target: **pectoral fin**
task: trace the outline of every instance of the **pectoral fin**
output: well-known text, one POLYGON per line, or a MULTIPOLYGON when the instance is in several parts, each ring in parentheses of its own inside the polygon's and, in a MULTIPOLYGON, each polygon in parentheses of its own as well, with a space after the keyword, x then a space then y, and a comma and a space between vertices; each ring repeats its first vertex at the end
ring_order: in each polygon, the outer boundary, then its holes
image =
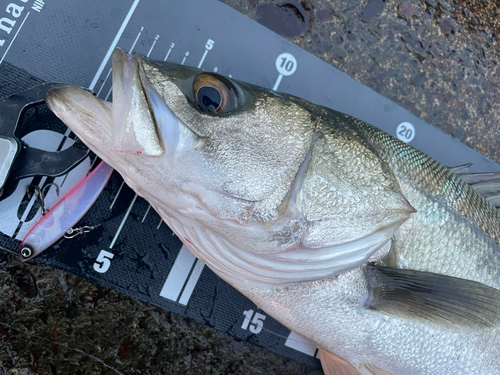
POLYGON ((383 370, 376 366, 368 364, 361 364, 359 363, 355 366, 349 362, 322 349, 318 349, 321 363, 325 375, 394 375, 391 373, 383 370))
POLYGON ((352 364, 347 361, 324 350, 319 349, 319 355, 322 367, 325 375, 362 375, 352 364))
POLYGON ((362 364, 363 365, 358 365, 359 370, 362 375, 395 375, 392 373, 384 370, 374 365, 362 364))
POLYGON ((366 307, 392 315, 415 319, 431 321, 438 324, 450 325, 459 325, 477 328, 486 328, 497 327, 500 322, 500 291, 477 282, 434 273, 411 270, 389 268, 383 267, 371 263, 364 267, 370 295, 366 302, 366 307))

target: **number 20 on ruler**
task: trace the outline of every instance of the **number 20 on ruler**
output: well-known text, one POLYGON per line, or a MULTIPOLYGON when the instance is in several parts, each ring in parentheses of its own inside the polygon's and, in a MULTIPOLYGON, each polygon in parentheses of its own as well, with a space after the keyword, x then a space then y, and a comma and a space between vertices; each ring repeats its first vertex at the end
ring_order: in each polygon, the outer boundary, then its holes
POLYGON ((256 312, 254 314, 254 310, 247 310, 242 313, 246 316, 241 326, 242 329, 245 330, 249 329, 252 333, 256 334, 260 333, 263 327, 264 321, 266 318, 266 316, 260 313, 256 312))

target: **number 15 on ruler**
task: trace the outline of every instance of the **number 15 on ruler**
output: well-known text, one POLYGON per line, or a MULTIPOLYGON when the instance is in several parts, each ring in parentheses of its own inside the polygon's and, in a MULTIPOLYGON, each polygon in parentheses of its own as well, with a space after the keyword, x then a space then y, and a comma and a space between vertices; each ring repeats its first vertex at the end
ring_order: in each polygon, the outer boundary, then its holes
POLYGON ((249 329, 252 333, 256 334, 260 333, 263 327, 264 321, 266 318, 266 316, 260 313, 256 312, 254 314, 254 310, 247 310, 242 313, 246 316, 241 326, 242 329, 245 330, 249 329))

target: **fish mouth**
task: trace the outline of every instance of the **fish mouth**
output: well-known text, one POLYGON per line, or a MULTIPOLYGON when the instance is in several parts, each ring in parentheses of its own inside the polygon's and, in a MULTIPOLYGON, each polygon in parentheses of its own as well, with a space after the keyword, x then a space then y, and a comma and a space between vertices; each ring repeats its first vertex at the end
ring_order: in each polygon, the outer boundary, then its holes
POLYGON ((146 86, 148 82, 142 77, 143 73, 139 61, 138 55, 131 55, 118 48, 113 53, 112 69, 113 73, 113 107, 120 110, 113 111, 113 146, 115 151, 138 155, 154 157, 162 156, 165 152, 165 148, 162 137, 158 130, 158 126, 153 113, 152 104, 146 94, 146 86))
MULTIPOLYGON (((94 150, 109 149, 109 144, 112 137, 112 104, 102 100, 92 95, 85 90, 79 87, 67 85, 62 85, 51 89, 46 94, 45 101, 49 109, 71 129, 90 149, 94 150)), ((110 155, 105 155, 107 160, 111 159, 110 155)))
MULTIPOLYGON (((113 54, 113 103, 102 100, 82 88, 69 85, 63 85, 50 89, 46 96, 46 103, 50 110, 66 124, 84 143, 110 165, 119 169, 116 154, 120 154, 128 160, 127 154, 158 159, 164 156, 176 156, 196 146, 198 139, 192 131, 181 121, 177 118, 154 88, 144 72, 143 64, 150 64, 150 61, 138 54, 131 55, 117 48, 113 54)), ((177 68, 170 67, 174 76, 177 68)))
POLYGON ((46 98, 46 102, 49 108, 93 150, 97 152, 102 157, 107 155, 106 160, 112 160, 114 152, 153 157, 162 157, 165 153, 166 149, 175 151, 179 136, 179 128, 181 124, 154 90, 142 71, 141 64, 142 58, 138 55, 130 55, 119 49, 115 49, 113 56, 113 103, 109 103, 91 94, 82 88, 68 85, 59 86, 48 91, 46 98), (165 145, 164 139, 168 140, 165 145))
POLYGON ((113 143, 115 151, 150 157, 161 157, 166 153, 171 156, 181 151, 179 145, 186 146, 192 143, 193 134, 185 124, 176 117, 152 85, 145 73, 142 64, 147 63, 147 59, 137 54, 129 54, 120 49, 116 48, 113 54, 113 108, 120 108, 120 111, 113 111, 113 143))

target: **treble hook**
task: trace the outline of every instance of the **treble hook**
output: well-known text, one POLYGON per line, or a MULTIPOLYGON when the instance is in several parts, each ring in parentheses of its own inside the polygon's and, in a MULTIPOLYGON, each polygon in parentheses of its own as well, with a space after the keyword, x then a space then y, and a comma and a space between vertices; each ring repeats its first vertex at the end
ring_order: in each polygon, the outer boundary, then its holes
POLYGON ((71 239, 79 235, 90 232, 92 230, 101 225, 99 224, 100 225, 92 226, 84 226, 76 228, 72 228, 68 229, 64 235, 65 238, 67 239, 71 239))
POLYGON ((56 194, 58 197, 60 193, 60 189, 59 185, 53 182, 46 184, 41 190, 41 191, 44 195, 44 197, 47 193, 44 191, 50 186, 54 186, 56 190, 56 194))
POLYGON ((50 210, 45 207, 45 202, 44 200, 47 193, 46 191, 47 187, 50 187, 51 185, 55 187, 57 196, 59 196, 60 190, 58 184, 52 182, 45 185, 42 189, 37 185, 28 185, 26 191, 28 196, 28 200, 32 198, 33 194, 30 190, 34 190, 34 193, 40 205, 41 209, 42 215, 44 215, 50 210))

